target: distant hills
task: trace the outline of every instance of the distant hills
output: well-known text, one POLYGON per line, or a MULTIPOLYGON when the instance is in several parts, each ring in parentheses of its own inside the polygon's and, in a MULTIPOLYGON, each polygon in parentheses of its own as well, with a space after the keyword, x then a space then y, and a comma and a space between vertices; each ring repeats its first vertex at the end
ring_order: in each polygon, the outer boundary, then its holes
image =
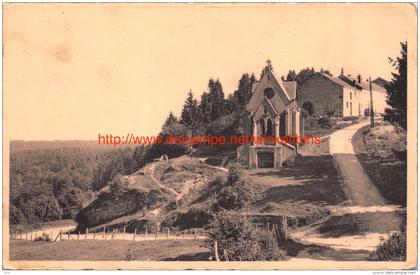
POLYGON ((97 150, 108 150, 112 149, 128 147, 133 146, 135 147, 135 145, 120 145, 115 147, 111 145, 102 144, 98 144, 98 140, 50 140, 52 141, 44 140, 29 141, 17 140, 11 140, 10 143, 10 152, 14 152, 28 150, 41 150, 48 149, 71 148, 81 148, 97 150))

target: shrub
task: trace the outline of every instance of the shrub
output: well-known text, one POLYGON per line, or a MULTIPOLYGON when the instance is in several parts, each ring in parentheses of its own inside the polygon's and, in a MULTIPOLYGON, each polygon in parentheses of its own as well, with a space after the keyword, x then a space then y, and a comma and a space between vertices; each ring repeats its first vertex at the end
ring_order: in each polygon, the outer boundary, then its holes
POLYGON ((217 205, 225 209, 241 209, 249 206, 251 202, 257 199, 259 193, 255 189, 250 183, 241 180, 234 183, 233 185, 224 187, 220 192, 217 197, 217 205))
POLYGON ((345 116, 347 117, 343 117, 343 121, 353 121, 358 120, 358 116, 345 116))
POLYGON ((14 225, 24 223, 26 220, 21 210, 17 208, 14 204, 12 204, 10 205, 9 216, 9 220, 10 224, 14 225))
POLYGON ((210 227, 207 233, 209 238, 206 242, 207 246, 212 250, 215 241, 218 241, 218 251, 219 257, 223 260, 225 260, 224 250, 231 261, 255 261, 259 260, 263 261, 272 260, 278 260, 282 258, 276 238, 272 234, 272 232, 264 232, 254 228, 247 218, 237 213, 230 211, 222 211, 215 215, 210 224, 210 227))
POLYGON ((239 164, 231 164, 230 166, 229 164, 228 171, 227 184, 230 185, 232 185, 240 179, 240 170, 241 168, 239 164))
POLYGON ((52 241, 49 235, 44 233, 42 233, 42 236, 40 236, 34 239, 34 241, 45 241, 49 242, 52 241))
POLYGON ((318 120, 318 126, 325 129, 330 129, 332 126, 331 119, 328 117, 320 117, 318 120))
POLYGON ((126 179, 122 176, 118 174, 118 175, 115 176, 109 186, 110 188, 111 194, 112 192, 113 197, 117 199, 123 196, 128 190, 128 183, 126 179))
POLYGON ((200 228, 204 227, 208 225, 212 217, 210 213, 207 209, 203 208, 194 207, 189 209, 186 213, 179 213, 176 221, 173 225, 178 227, 181 229, 196 228, 200 228))
POLYGON ((314 114, 314 108, 313 104, 309 101, 308 101, 304 103, 303 103, 302 107, 305 112, 311 116, 314 114))
POLYGON ((396 261, 394 260, 402 261, 406 261, 406 234, 405 230, 399 233, 393 233, 387 240, 383 239, 380 244, 374 252, 370 255, 369 259, 373 261, 396 261))

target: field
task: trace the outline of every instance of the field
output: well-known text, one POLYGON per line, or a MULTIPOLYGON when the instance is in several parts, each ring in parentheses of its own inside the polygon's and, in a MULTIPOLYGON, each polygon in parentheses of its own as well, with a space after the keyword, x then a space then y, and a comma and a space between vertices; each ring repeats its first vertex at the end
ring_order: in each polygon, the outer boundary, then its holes
POLYGON ((211 255, 210 251, 205 247, 203 240, 164 240, 135 242, 119 240, 99 241, 92 240, 74 241, 72 240, 55 243, 21 241, 10 241, 10 260, 45 260, 66 261, 64 260, 82 261, 86 260, 93 261, 151 261, 170 260, 177 261, 182 260, 187 261, 202 260, 200 261, 208 260, 211 255))

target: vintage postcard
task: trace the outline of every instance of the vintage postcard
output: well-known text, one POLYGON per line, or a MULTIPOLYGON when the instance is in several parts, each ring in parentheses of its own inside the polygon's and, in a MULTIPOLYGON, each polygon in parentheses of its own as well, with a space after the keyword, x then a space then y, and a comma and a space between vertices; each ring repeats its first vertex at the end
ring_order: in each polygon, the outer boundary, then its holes
POLYGON ((3 3, 3 269, 417 269, 417 4, 412 3, 31 3, 3 3))

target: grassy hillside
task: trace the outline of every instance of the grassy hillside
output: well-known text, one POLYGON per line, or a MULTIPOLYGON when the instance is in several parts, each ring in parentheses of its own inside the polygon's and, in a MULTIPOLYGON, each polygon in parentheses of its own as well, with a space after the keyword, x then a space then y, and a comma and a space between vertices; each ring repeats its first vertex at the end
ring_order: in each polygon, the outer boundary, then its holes
POLYGON ((184 156, 160 163, 151 163, 131 175, 122 177, 108 187, 102 189, 97 199, 88 206, 80 211, 76 219, 79 224, 77 230, 83 230, 88 227, 94 230, 100 230, 104 227, 111 229, 126 226, 127 232, 133 232, 135 228, 141 232, 147 228, 150 232, 154 232, 156 224, 161 223, 165 226, 173 226, 167 222, 174 213, 185 213, 196 206, 200 208, 202 204, 200 198, 214 181, 221 179, 226 173, 210 166, 197 159, 184 156))

